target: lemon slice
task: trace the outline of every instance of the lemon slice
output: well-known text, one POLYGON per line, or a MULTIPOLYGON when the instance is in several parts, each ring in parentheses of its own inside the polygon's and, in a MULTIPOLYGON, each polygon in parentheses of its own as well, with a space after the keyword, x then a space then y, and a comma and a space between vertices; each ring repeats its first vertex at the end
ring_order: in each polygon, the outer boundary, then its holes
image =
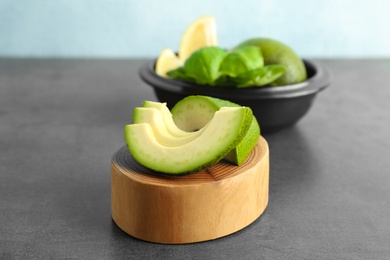
POLYGON ((217 35, 215 17, 204 15, 206 16, 201 16, 194 21, 188 26, 181 39, 180 46, 179 45, 178 55, 181 61, 183 62, 195 51, 203 47, 210 46, 218 46, 217 35))
POLYGON ((178 57, 171 49, 167 48, 163 49, 158 58, 156 62, 155 72, 160 76, 168 78, 167 72, 171 70, 175 69, 183 65, 181 61, 178 57))

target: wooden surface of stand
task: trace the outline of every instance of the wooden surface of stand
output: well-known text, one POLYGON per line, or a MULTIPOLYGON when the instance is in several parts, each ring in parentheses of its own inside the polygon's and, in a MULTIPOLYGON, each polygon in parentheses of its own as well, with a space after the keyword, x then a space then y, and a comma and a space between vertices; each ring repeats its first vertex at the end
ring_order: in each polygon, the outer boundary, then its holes
POLYGON ((269 170, 269 155, 268 144, 264 138, 260 137, 259 141, 246 161, 240 166, 235 166, 226 162, 222 161, 206 170, 186 176, 167 176, 156 173, 138 164, 128 151, 127 146, 123 147, 115 153, 112 159, 111 187, 112 217, 116 224, 125 232, 137 238, 151 242, 171 244, 180 244, 197 242, 215 239, 235 232, 247 226, 257 219, 264 211, 268 202, 269 170))

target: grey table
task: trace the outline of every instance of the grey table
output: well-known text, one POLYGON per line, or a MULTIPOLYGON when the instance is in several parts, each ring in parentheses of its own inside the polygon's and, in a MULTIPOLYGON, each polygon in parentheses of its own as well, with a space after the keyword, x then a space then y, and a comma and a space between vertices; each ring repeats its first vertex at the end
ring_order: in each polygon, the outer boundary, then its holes
POLYGON ((144 100, 156 100, 151 88, 138 79, 138 68, 147 60, 34 60, 0 59, 0 259, 216 259, 390 259, 390 100, 390 60, 322 60, 334 72, 334 80, 331 86, 319 94, 310 112, 293 127, 277 133, 265 135, 270 147, 270 191, 268 208, 260 218, 248 227, 236 233, 213 241, 183 245, 163 245, 141 241, 122 232, 110 218, 110 160, 114 152, 124 145, 123 126, 131 122, 132 110, 144 100))

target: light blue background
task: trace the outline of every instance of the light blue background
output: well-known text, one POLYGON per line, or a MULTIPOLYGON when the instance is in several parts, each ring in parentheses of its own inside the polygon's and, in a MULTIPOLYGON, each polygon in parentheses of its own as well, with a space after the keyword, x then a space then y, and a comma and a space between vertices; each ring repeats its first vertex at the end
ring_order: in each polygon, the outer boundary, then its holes
POLYGON ((390 1, 384 0, 331 0, 327 1, 303 0, 227 0, 223 1, 175 0, 127 0, 0 0, 0 57, 106 57, 110 58, 155 57, 165 46, 177 50, 181 36, 188 24, 202 14, 214 15, 217 21, 218 37, 220 46, 228 48, 248 38, 261 36, 274 38, 284 42, 296 50, 301 56, 309 58, 365 58, 390 57, 390 32, 389 25, 390 1))

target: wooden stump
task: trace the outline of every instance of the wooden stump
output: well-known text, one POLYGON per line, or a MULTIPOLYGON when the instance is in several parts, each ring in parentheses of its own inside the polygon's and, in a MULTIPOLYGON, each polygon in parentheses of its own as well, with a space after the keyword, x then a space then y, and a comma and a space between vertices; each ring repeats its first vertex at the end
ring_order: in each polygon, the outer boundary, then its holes
POLYGON ((111 187, 112 217, 116 224, 125 232, 137 238, 151 242, 171 244, 179 244, 197 242, 215 239, 235 232, 247 226, 257 219, 264 211, 268 202, 269 170, 269 154, 268 145, 264 138, 260 137, 259 141, 246 161, 240 166, 235 166, 226 162, 222 161, 206 170, 186 176, 167 176, 158 174, 138 164, 128 151, 127 146, 123 147, 115 153, 112 159, 111 187))

